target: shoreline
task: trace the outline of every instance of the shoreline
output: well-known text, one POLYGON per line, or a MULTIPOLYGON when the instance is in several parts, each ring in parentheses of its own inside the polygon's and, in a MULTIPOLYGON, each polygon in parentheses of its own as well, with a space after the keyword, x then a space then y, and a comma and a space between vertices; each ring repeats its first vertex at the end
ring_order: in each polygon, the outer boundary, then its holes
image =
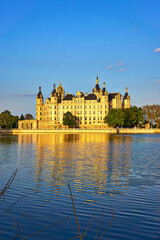
POLYGON ((100 133, 117 134, 153 134, 157 133, 160 134, 160 129, 138 129, 132 128, 134 129, 124 128, 120 128, 118 129, 90 129, 86 130, 82 129, 55 129, 51 130, 51 129, 31 130, 12 129, 8 130, 0 129, 0 134, 34 134, 53 133, 66 133, 70 134, 79 133, 100 133))

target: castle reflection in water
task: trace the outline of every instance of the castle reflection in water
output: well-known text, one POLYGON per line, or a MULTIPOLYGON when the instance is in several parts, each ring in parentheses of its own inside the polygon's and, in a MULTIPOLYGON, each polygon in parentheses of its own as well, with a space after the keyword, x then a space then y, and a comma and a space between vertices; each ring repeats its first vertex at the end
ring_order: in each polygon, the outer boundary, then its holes
POLYGON ((47 182, 48 185, 55 187, 56 191, 60 193, 63 186, 69 183, 73 184, 77 191, 87 191, 87 189, 92 188, 94 193, 97 193, 113 195, 125 192, 128 185, 128 180, 130 169, 130 158, 131 136, 125 136, 94 133, 68 134, 58 133, 56 134, 22 134, 18 135, 18 145, 20 149, 29 144, 33 144, 35 153, 34 172, 35 170, 35 180, 37 184, 43 181, 47 182))

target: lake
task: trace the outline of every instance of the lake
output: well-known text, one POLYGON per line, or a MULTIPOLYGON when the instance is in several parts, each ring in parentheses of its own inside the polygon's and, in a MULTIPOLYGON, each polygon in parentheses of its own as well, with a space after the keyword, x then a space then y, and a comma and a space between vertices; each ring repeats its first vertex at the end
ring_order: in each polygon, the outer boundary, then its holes
POLYGON ((62 239, 78 239, 79 233, 75 213, 76 212, 81 234, 84 240, 97 239, 160 239, 160 135, 156 134, 122 135, 114 135, 94 133, 68 134, 30 134, 8 135, 0 134, 0 190, 3 189, 13 172, 18 168, 15 178, 7 192, 0 199, 0 239, 44 239, 53 239, 57 240, 62 239))

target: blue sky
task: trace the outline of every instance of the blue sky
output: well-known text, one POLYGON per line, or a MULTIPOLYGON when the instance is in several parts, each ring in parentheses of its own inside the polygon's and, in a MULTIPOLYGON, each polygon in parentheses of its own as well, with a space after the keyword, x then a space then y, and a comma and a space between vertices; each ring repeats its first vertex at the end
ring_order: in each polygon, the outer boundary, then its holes
POLYGON ((91 0, 13 0, 0 0, 0 112, 6 109, 10 110, 13 114, 30 113, 35 116, 35 111, 36 95, 39 85, 41 85, 44 98, 50 97, 54 81, 57 87, 60 79, 66 92, 71 92, 75 94, 78 90, 90 92, 95 84, 95 80, 98 72, 101 87, 103 82, 106 81, 106 89, 110 92, 119 92, 124 95, 126 84, 131 98, 131 105, 142 106, 148 104, 160 104, 160 13, 160 0, 133 0, 91 0))

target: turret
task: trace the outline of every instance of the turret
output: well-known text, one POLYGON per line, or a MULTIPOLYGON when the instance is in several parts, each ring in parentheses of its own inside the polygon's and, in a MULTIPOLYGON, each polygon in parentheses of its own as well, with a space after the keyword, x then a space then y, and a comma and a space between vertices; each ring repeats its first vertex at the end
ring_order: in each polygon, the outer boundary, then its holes
POLYGON ((102 95, 106 95, 107 93, 105 86, 105 81, 103 81, 103 84, 102 95))
POLYGON ((65 92, 61 84, 61 81, 59 81, 59 85, 56 92, 57 92, 58 96, 58 101, 61 102, 65 96, 65 92))
POLYGON ((53 87, 53 91, 51 93, 51 103, 52 103, 56 104, 58 100, 58 95, 56 91, 56 86, 54 82, 53 87))
POLYGON ((36 97, 36 100, 37 104, 43 104, 43 96, 41 90, 41 86, 39 86, 39 91, 36 97))
POLYGON ((125 91, 125 95, 123 97, 123 108, 130 108, 130 96, 128 94, 128 88, 126 87, 125 91))
POLYGON ((98 92, 100 91, 99 82, 98 76, 97 74, 96 80, 95 91, 98 92))
POLYGON ((39 86, 39 91, 36 97, 36 119, 38 120, 42 120, 43 105, 43 99, 44 101, 43 96, 41 90, 41 86, 39 86))

